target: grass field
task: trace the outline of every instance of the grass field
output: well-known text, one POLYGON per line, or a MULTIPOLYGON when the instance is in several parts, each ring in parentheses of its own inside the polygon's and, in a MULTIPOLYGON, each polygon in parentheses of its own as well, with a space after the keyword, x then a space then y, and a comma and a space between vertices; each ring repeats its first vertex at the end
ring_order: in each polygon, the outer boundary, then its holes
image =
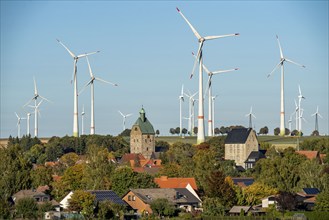
MULTIPOLYGON (((297 141, 301 142, 306 139, 310 139, 327 138, 328 140, 328 148, 329 146, 329 136, 316 136, 318 137, 312 136, 294 137, 288 136, 290 137, 285 137, 269 135, 261 135, 263 136, 258 136, 259 143, 260 142, 264 142, 272 144, 279 147, 286 147, 290 146, 292 147, 296 147, 297 143, 297 141)), ((193 144, 196 144, 198 138, 194 137, 189 137, 182 138, 178 136, 160 136, 155 138, 156 141, 165 141, 169 143, 170 144, 177 142, 181 142, 193 144)), ((206 141, 210 139, 210 137, 206 137, 206 141)))

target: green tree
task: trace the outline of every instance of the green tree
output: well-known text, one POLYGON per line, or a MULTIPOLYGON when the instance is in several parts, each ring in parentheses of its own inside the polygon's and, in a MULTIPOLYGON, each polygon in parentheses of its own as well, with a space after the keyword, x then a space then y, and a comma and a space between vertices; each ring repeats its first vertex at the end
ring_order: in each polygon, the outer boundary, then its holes
POLYGON ((329 199, 328 201, 329 195, 329 190, 325 190, 321 192, 317 195, 316 199, 316 203, 314 209, 314 210, 319 211, 327 211, 328 213, 329 209, 329 199))
POLYGON ((174 128, 170 128, 169 132, 173 135, 176 133, 174 128))
POLYGON ((35 188, 37 188, 39 186, 50 185, 53 179, 52 177, 52 173, 51 168, 43 166, 38 166, 30 172, 32 182, 32 186, 35 188))
POLYGON ((72 152, 70 153, 65 154, 59 159, 60 163, 61 163, 66 167, 70 167, 76 164, 76 163, 79 159, 79 157, 76 153, 72 152))
POLYGON ((187 133, 188 132, 186 128, 183 128, 182 130, 182 134, 185 136, 187 133))
POLYGON ((261 199, 271 195, 275 195, 279 193, 278 192, 277 190, 266 185, 262 183, 258 182, 255 182, 251 185, 246 187, 243 191, 245 198, 246 203, 249 205, 255 205, 261 203, 261 199))
POLYGON ((122 205, 117 204, 107 200, 100 202, 97 206, 98 210, 98 214, 97 212, 98 219, 118 219, 123 217, 125 212, 126 212, 126 207, 122 205))
POLYGON ((169 202, 166 198, 157 198, 159 199, 155 199, 150 205, 151 210, 152 208, 153 213, 158 215, 159 217, 164 216, 173 216, 175 212, 175 208, 174 205, 169 202))
POLYGON ((217 197, 205 197, 203 201, 203 214, 201 215, 208 216, 224 216, 225 214, 225 208, 222 204, 222 201, 217 197))
POLYGON ((80 190, 79 190, 74 191, 74 192, 69 200, 69 210, 79 212, 84 215, 84 217, 88 218, 88 219, 93 217, 94 205, 95 196, 90 193, 86 191, 80 190))
POLYGON ((175 134, 179 135, 180 133, 180 127, 176 127, 175 132, 175 134))
POLYGON ((280 128, 278 127, 274 129, 274 135, 276 135, 276 136, 280 134, 280 128))
POLYGON ((37 145, 33 145, 25 155, 27 159, 28 160, 32 163, 35 163, 42 162, 44 161, 40 161, 39 158, 44 154, 45 150, 45 146, 44 146, 40 144, 35 144, 37 145))
POLYGON ((156 130, 156 136, 158 137, 160 133, 160 131, 158 130, 156 130))
POLYGON ((18 200, 15 205, 17 217, 25 219, 37 219, 38 211, 38 207, 36 201, 32 198, 27 197, 18 200))
POLYGON ((9 204, 8 200, 4 199, 0 199, 0 219, 11 219, 11 215, 10 211, 11 207, 10 202, 9 204))

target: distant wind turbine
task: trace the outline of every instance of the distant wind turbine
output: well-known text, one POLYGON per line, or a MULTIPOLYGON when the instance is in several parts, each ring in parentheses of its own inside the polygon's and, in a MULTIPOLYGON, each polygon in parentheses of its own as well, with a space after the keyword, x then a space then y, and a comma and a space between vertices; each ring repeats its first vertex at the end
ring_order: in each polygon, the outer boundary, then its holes
POLYGON ((210 40, 232 36, 236 36, 239 35, 238 33, 225 35, 215 36, 208 36, 202 37, 191 24, 183 14, 178 8, 176 8, 178 12, 183 18, 189 26, 192 31, 198 40, 199 44, 196 61, 194 64, 190 78, 193 76, 195 67, 196 67, 196 62, 199 62, 199 93, 198 124, 197 144, 204 142, 205 140, 204 118, 204 110, 203 89, 203 83, 202 56, 202 51, 203 45, 205 41, 210 40))
POLYGON ((43 101, 42 99, 38 104, 36 102, 34 106, 30 105, 27 105, 30 107, 34 109, 35 119, 34 131, 35 137, 38 137, 38 115, 40 115, 39 107, 43 101))
POLYGON ((302 112, 301 103, 302 99, 304 99, 306 98, 302 95, 300 85, 298 85, 299 92, 298 99, 298 106, 299 112, 298 110, 299 124, 299 131, 301 135, 302 129, 302 114, 301 110, 302 112))
POLYGON ((81 119, 82 125, 81 123, 82 127, 82 131, 81 134, 84 135, 84 117, 85 113, 84 108, 84 104, 83 107, 81 114, 81 119))
POLYGON ((295 62, 291 60, 284 57, 278 36, 276 36, 278 42, 280 53, 280 61, 275 67, 268 75, 267 77, 270 77, 271 75, 277 68, 281 67, 281 103, 280 122, 280 135, 283 136, 285 135, 285 117, 284 98, 284 65, 285 61, 289 62, 291 63, 302 67, 305 68, 305 66, 295 62))
POLYGON ((315 113, 311 115, 312 117, 315 116, 315 130, 319 132, 318 123, 318 115, 320 118, 324 118, 320 115, 319 111, 319 107, 317 105, 317 109, 315 113))
POLYGON ((77 56, 66 47, 61 41, 57 39, 57 40, 67 51, 70 54, 74 61, 73 75, 74 87, 74 105, 73 124, 73 135, 74 137, 78 137, 79 136, 78 117, 78 98, 77 79, 77 65, 78 59, 90 55, 100 52, 101 51, 99 51, 77 55, 77 56))
POLYGON ((21 118, 15 111, 15 114, 17 118, 17 122, 18 134, 18 138, 22 137, 21 136, 20 132, 21 130, 21 120, 25 120, 27 118, 21 118))
MULTIPOLYGON (((39 106, 43 100, 50 102, 52 102, 42 96, 38 93, 37 85, 35 79, 36 78, 33 78, 34 82, 34 95, 32 99, 27 102, 24 106, 24 107, 34 100, 34 106, 30 106, 30 107, 37 108, 36 106, 39 106), (41 100, 38 105, 37 102, 38 98, 42 99, 41 100)), ((37 111, 34 111, 35 126, 34 131, 34 136, 37 137, 38 137, 38 115, 37 111)))
POLYGON ((118 85, 111 82, 109 82, 97 77, 95 77, 90 66, 89 60, 87 55, 86 58, 88 65, 90 75, 90 79, 79 93, 80 94, 83 92, 86 87, 90 85, 91 89, 91 114, 90 112, 91 118, 91 128, 90 133, 91 135, 95 134, 95 128, 94 105, 94 81, 98 81, 113 85, 114 86, 118 86, 118 85))
POLYGON ((127 115, 124 114, 120 111, 118 111, 123 118, 123 131, 125 131, 126 127, 125 129, 125 124, 126 118, 132 115, 133 114, 125 114, 127 115))
POLYGON ((211 97, 212 105, 212 119, 213 123, 212 124, 212 129, 214 135, 215 133, 214 128, 215 130, 215 124, 214 126, 215 122, 215 99, 219 96, 217 95, 216 95, 211 97))
POLYGON ((179 97, 180 113, 180 135, 182 138, 182 102, 184 102, 184 85, 182 85, 181 92, 180 96, 179 97))
POLYGON ((27 114, 27 135, 30 135, 30 118, 31 114, 29 111, 27 114))
POLYGON ((252 112, 252 108, 251 106, 249 114, 246 114, 246 117, 249 117, 249 128, 252 128, 252 117, 256 118, 254 114, 252 112))
POLYGON ((195 94, 191 94, 188 90, 187 92, 189 93, 185 93, 183 94, 189 98, 189 113, 190 117, 188 123, 188 129, 191 135, 193 134, 194 118, 194 105, 195 101, 194 97, 198 92, 193 93, 195 94))

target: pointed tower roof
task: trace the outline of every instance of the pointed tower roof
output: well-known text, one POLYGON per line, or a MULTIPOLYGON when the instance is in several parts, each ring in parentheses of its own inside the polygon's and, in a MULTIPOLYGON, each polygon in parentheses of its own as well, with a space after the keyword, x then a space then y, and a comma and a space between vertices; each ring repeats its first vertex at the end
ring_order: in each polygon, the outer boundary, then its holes
POLYGON ((142 134, 155 134, 155 133, 154 129, 152 125, 146 117, 146 114, 144 109, 142 106, 142 108, 139 113, 140 113, 140 117, 137 120, 134 125, 138 125, 140 127, 142 134))

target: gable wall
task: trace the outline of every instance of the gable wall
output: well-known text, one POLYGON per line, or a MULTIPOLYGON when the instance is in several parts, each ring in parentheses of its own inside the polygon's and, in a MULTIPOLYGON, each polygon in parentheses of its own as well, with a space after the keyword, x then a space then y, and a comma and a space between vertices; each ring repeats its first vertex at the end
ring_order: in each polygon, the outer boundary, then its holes
POLYGON ((130 192, 126 194, 123 198, 123 200, 127 203, 134 209, 136 209, 139 214, 141 214, 146 211, 151 214, 152 212, 152 211, 149 205, 145 203, 131 191, 130 192), (129 202, 129 195, 131 199, 129 202), (135 197, 135 200, 133 200, 133 197, 135 197))

